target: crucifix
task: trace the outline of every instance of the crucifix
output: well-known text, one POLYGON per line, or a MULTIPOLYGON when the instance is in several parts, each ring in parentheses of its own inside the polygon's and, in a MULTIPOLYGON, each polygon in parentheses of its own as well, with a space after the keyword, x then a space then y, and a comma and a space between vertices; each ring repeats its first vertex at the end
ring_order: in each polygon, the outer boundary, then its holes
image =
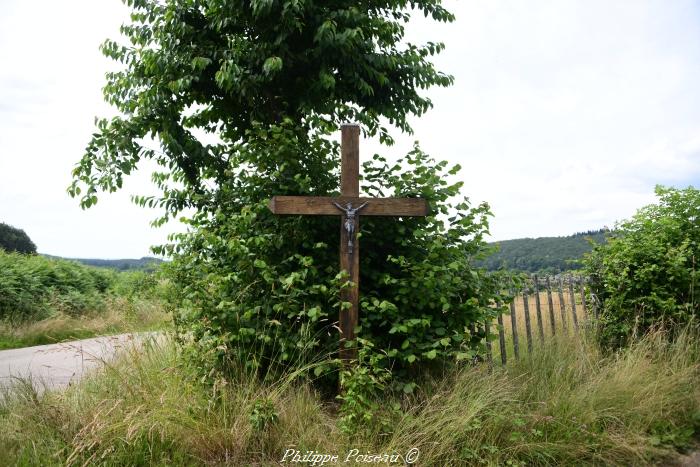
POLYGON ((423 198, 367 198, 359 196, 359 137, 360 129, 358 125, 346 124, 341 127, 341 197, 274 196, 268 205, 272 213, 280 215, 341 215, 340 244, 340 269, 347 272, 351 284, 341 290, 341 301, 350 303, 350 307, 346 309, 341 308, 339 317, 340 341, 340 358, 345 361, 356 360, 356 347, 344 344, 355 340, 355 329, 358 324, 359 310, 359 252, 358 237, 360 216, 395 216, 399 217, 418 216, 426 216, 428 212, 427 203, 423 198))

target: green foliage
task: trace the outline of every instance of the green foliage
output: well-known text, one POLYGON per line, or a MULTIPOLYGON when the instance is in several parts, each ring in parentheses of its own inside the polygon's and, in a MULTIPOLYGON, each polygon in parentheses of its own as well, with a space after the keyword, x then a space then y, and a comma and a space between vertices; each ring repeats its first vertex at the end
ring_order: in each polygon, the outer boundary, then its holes
POLYGON ((116 297, 132 300, 146 299, 151 300, 166 299, 170 292, 169 285, 154 274, 141 271, 118 273, 111 271, 82 265, 76 262, 35 255, 23 255, 16 253, 6 253, 0 250, 0 320, 11 321, 38 320, 61 314, 76 317, 89 313, 105 311, 106 299, 116 297))
POLYGON ((254 404, 249 419, 252 426, 255 431, 260 432, 273 425, 277 422, 279 417, 273 401, 269 399, 257 399, 254 404))
POLYGON ((132 298, 158 299, 166 300, 170 293, 170 285, 167 280, 164 280, 161 273, 147 272, 143 270, 130 270, 111 275, 113 279, 109 292, 119 297, 132 298))
POLYGON ((0 250, 4 250, 7 252, 15 252, 29 254, 36 254, 36 246, 24 231, 16 228, 4 223, 0 223, 0 250))
MULTIPOLYGON (((160 197, 135 197, 137 204, 164 208, 157 225, 191 207, 195 213, 186 221, 193 229, 154 251, 175 257, 169 269, 181 311, 175 318, 185 341, 195 341, 204 355, 218 354, 219 363, 232 360, 230 354, 260 347, 263 358, 248 363, 253 366, 305 364, 337 351, 336 317, 343 304, 338 303, 339 290, 348 285, 337 268, 338 219, 271 215, 266 204, 272 195, 338 195, 339 147, 329 139, 345 121, 358 121, 365 135, 393 142, 385 123, 409 133, 408 117, 422 115, 432 104, 419 94, 424 88, 450 85, 453 79, 435 70, 430 59, 444 48, 440 43, 417 45, 404 42, 404 29, 412 11, 446 22, 454 19, 436 0, 347 2, 202 0, 169 0, 162 2, 128 0, 133 22, 121 28, 128 45, 107 41, 102 52, 125 65, 123 70, 109 74, 104 97, 121 112, 121 117, 101 121, 74 173, 70 191, 87 208, 96 202, 98 190, 115 191, 140 160, 152 159, 164 170, 153 174, 153 181, 163 190, 160 197), (159 152, 151 148, 153 140, 161 146, 159 152)), ((362 219, 362 291, 360 336, 384 359, 376 360, 399 376, 398 387, 410 384, 417 372, 472 357, 480 351, 481 331, 469 331, 471 324, 491 318, 496 312, 491 306, 499 297, 495 278, 472 266, 473 260, 484 253, 489 211, 487 204, 472 207, 467 199, 459 199, 460 184, 449 185, 444 179, 460 170, 435 161, 416 148, 395 165, 378 155, 364 164, 363 190, 370 196, 424 197, 433 211, 428 218, 362 219)))
POLYGON ((112 274, 68 261, 54 260, 38 256, 28 256, 15 253, 7 253, 0 251, 0 319, 20 319, 45 317, 55 312, 62 312, 75 315, 90 310, 100 309, 104 305, 103 296, 112 282, 112 274))
POLYGON ((606 244, 598 245, 585 260, 586 270, 590 277, 591 290, 602 301, 601 329, 603 341, 618 346, 634 333, 641 333, 655 325, 664 324, 682 324, 697 319, 699 308, 697 295, 698 277, 697 264, 700 257, 700 191, 692 187, 684 189, 667 188, 659 186, 655 189, 659 202, 640 209, 633 218, 620 223, 606 244))
MULTIPOLYGON (((250 157, 260 157, 261 166, 240 170, 232 182, 221 189, 231 193, 210 219, 200 215, 191 221, 197 228, 196 232, 177 236, 179 243, 168 248, 178 256, 167 266, 180 293, 180 310, 177 319, 183 332, 205 340, 218 336, 213 342, 224 362, 227 352, 246 351, 253 346, 273 360, 289 364, 304 364, 337 351, 338 334, 335 326, 339 310, 338 291, 346 282, 337 269, 338 219, 272 215, 267 207, 267 199, 279 190, 310 191, 318 195, 337 193, 337 178, 320 169, 316 178, 282 177, 280 170, 295 159, 275 164, 267 164, 270 145, 250 146, 250 157)), ((370 196, 420 196, 427 200, 433 212, 426 218, 362 218, 361 292, 359 336, 384 358, 376 361, 398 375, 397 388, 410 383, 421 369, 438 368, 446 362, 472 358, 481 350, 482 330, 469 332, 470 325, 492 318, 498 312, 490 305, 501 300, 497 278, 474 267, 472 261, 486 252, 483 236, 487 232, 489 212, 487 204, 474 207, 458 196, 461 184, 446 183, 447 163, 437 163, 417 148, 395 165, 378 156, 364 164, 364 188, 370 196)), ((337 153, 324 145, 307 149, 307 153, 318 150, 330 166, 337 153)), ((285 148, 295 141, 278 137, 273 154, 297 154, 285 148)))
POLYGON ((340 385, 344 390, 336 397, 341 403, 338 424, 342 432, 353 435, 360 433, 367 436, 390 433, 392 429, 391 423, 400 413, 400 404, 387 404, 381 399, 391 382, 391 371, 382 366, 384 355, 368 351, 373 348, 371 343, 365 342, 360 352, 358 364, 342 368, 340 374, 340 385))
POLYGON ((489 270, 498 270, 499 268, 536 273, 556 274, 565 271, 574 270, 582 268, 581 260, 585 254, 591 251, 596 244, 605 242, 606 228, 601 230, 578 233, 569 236, 561 237, 524 238, 495 242, 498 248, 495 252, 480 263, 489 270))
MULTIPOLYGON (((161 198, 140 198, 140 202, 161 206, 172 216, 187 206, 203 210, 218 205, 215 186, 228 180, 237 144, 249 141, 249 132, 259 124, 266 128, 290 119, 304 135, 311 131, 328 135, 340 122, 359 121, 369 135, 379 135, 381 141, 392 141, 384 122, 409 132, 408 115, 422 115, 432 104, 418 92, 433 85, 448 86, 454 79, 436 71, 429 59, 445 47, 440 42, 417 45, 404 42, 404 28, 410 17, 409 8, 444 23, 454 18, 437 0, 373 0, 359 5, 353 2, 202 0, 169 0, 161 2, 124 0, 132 9, 131 22, 120 29, 128 42, 124 45, 108 39, 102 46, 103 54, 123 64, 125 69, 108 74, 104 98, 118 109, 121 115, 110 120, 100 119, 85 154, 73 173, 75 179, 68 192, 80 197, 83 208, 96 204, 98 190, 111 192, 121 188, 124 176, 134 171, 139 160, 154 159, 164 170, 152 176, 165 192, 161 198), (159 152, 150 147, 151 137, 162 146, 159 152), (198 137, 207 132, 215 137, 198 137)), ((302 177, 316 174, 308 169, 297 173, 302 177)))

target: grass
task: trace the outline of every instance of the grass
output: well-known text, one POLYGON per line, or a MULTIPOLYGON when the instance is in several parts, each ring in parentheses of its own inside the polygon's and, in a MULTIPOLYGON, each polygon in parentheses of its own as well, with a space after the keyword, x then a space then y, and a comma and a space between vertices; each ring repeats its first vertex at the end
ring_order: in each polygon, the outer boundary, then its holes
POLYGON ((0 350, 69 341, 97 336, 129 332, 150 331, 168 329, 171 325, 172 317, 164 310, 160 301, 136 298, 110 297, 105 300, 104 309, 97 310, 79 315, 58 312, 47 318, 36 321, 26 320, 18 322, 6 321, 0 321, 0 350))
POLYGON ((504 368, 492 371, 468 369, 459 373, 418 408, 405 426, 400 425, 393 446, 413 445, 421 448, 422 454, 436 464, 465 463, 544 465, 647 465, 655 462, 668 461, 674 457, 674 447, 688 446, 700 420, 699 357, 698 338, 686 334, 673 344, 666 344, 664 333, 648 335, 629 349, 605 358, 596 346, 584 337, 552 339, 542 347, 535 347, 532 354, 504 368))
POLYGON ((643 465, 672 462, 677 456, 677 449, 690 446, 700 418, 700 337, 687 331, 669 345, 664 332, 655 332, 618 354, 606 356, 585 336, 553 339, 518 361, 491 371, 485 366, 469 366, 450 372, 412 396, 385 395, 384 406, 394 401, 402 403, 404 413, 394 415, 390 432, 377 434, 370 426, 365 434, 346 435, 338 427, 337 403, 320 397, 308 384, 290 378, 262 382, 243 373, 210 385, 202 384, 199 372, 184 362, 175 343, 153 344, 142 352, 130 352, 126 357, 64 392, 49 392, 39 399, 29 383, 7 394, 0 405, 0 465, 278 465, 286 449, 336 454, 342 459, 354 448, 363 453, 404 453, 413 447, 420 449, 419 465, 643 465))

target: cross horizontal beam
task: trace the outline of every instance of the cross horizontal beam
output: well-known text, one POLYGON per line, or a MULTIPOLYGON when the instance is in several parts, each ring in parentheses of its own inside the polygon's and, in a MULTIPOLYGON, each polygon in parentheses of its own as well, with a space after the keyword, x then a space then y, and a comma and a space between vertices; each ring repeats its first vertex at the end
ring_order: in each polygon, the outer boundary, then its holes
POLYGON ((343 197, 279 196, 275 196, 270 200, 269 207, 273 214, 292 215, 340 215, 344 214, 332 203, 337 203, 343 206, 349 202, 356 207, 366 202, 367 204, 360 212, 360 216, 427 216, 428 212, 427 202, 423 199, 413 198, 379 198, 343 197))

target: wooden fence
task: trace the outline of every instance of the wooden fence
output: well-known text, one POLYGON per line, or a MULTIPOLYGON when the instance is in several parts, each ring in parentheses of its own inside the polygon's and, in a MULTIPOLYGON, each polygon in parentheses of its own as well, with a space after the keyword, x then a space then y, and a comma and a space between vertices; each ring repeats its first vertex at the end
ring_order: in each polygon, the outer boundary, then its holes
POLYGON ((587 290, 586 278, 570 275, 546 276, 542 277, 535 275, 524 282, 518 290, 510 290, 515 297, 509 305, 510 313, 498 316, 496 325, 486 326, 487 337, 486 342, 487 358, 490 364, 497 360, 506 365, 508 358, 517 358, 524 352, 531 352, 534 345, 560 333, 576 332, 592 318, 598 318, 599 305, 596 297, 587 290), (498 339, 493 341, 489 334, 498 332, 498 339), (497 341, 498 348, 492 348, 497 341))

